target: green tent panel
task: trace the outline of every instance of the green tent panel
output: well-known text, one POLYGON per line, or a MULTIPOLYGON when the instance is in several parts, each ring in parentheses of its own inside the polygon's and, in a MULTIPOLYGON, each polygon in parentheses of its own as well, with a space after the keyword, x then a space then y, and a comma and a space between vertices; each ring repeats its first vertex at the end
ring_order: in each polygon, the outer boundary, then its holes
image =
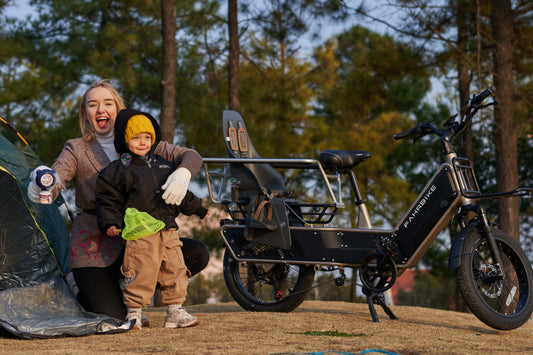
POLYGON ((16 131, 0 118, 0 209, 0 330, 27 339, 85 335, 125 331, 132 325, 107 316, 87 312, 80 306, 64 278, 70 271, 68 267, 68 252, 69 232, 58 206, 64 202, 60 196, 52 205, 35 204, 29 201, 26 194, 30 173, 39 163, 39 158, 16 131))

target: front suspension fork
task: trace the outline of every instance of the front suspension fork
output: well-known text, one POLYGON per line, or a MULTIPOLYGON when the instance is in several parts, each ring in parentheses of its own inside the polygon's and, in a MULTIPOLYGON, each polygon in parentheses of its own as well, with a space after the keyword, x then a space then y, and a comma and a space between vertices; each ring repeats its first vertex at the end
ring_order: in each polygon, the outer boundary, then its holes
POLYGON ((496 270, 497 270, 498 276, 504 276, 505 274, 503 260, 500 253, 493 235, 490 221, 489 221, 484 207, 471 204, 472 205, 463 206, 463 217, 461 223, 463 228, 465 223, 464 218, 464 214, 469 212, 473 212, 477 215, 478 219, 481 224, 482 231, 494 258, 496 270))

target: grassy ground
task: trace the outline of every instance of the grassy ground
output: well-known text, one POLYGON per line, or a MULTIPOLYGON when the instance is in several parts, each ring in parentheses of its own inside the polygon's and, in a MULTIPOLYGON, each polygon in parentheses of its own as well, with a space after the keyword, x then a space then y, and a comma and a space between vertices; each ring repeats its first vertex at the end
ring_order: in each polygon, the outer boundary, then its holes
POLYGON ((296 310, 290 313, 259 313, 247 312, 234 303, 190 306, 187 311, 201 318, 201 324, 193 328, 171 330, 163 328, 165 314, 162 309, 149 309, 147 313, 152 327, 120 334, 39 340, 23 340, 12 338, 0 338, 0 353, 47 354, 74 354, 107 353, 145 354, 158 353, 183 354, 255 354, 356 353, 372 349, 401 354, 522 354, 533 353, 533 320, 513 331, 498 331, 483 324, 471 314, 425 308, 394 306, 393 310, 400 320, 390 320, 381 309, 377 308, 380 322, 372 323, 367 304, 361 303, 306 301, 296 310))

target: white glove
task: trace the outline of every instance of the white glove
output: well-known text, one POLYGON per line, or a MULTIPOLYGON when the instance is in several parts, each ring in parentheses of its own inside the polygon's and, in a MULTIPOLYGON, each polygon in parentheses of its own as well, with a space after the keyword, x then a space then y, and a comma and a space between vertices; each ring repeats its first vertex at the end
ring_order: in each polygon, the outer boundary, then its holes
POLYGON ((186 194, 190 180, 192 176, 190 171, 185 168, 179 168, 171 174, 170 174, 166 181, 162 187, 165 191, 162 196, 166 203, 171 204, 180 205, 182 201, 186 194))
POLYGON ((43 190, 37 185, 33 179, 32 179, 29 184, 27 190, 27 194, 30 201, 34 203, 39 203, 40 201, 40 194, 43 190))

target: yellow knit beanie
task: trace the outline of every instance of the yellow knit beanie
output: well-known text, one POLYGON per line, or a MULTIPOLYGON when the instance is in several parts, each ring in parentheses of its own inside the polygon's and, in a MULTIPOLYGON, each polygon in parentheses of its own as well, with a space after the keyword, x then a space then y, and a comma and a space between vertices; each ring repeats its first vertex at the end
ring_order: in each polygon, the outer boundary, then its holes
POLYGON ((128 121, 125 134, 125 140, 127 144, 134 136, 140 133, 149 133, 152 138, 152 145, 155 141, 155 131, 153 126, 149 118, 143 115, 133 115, 128 121))

